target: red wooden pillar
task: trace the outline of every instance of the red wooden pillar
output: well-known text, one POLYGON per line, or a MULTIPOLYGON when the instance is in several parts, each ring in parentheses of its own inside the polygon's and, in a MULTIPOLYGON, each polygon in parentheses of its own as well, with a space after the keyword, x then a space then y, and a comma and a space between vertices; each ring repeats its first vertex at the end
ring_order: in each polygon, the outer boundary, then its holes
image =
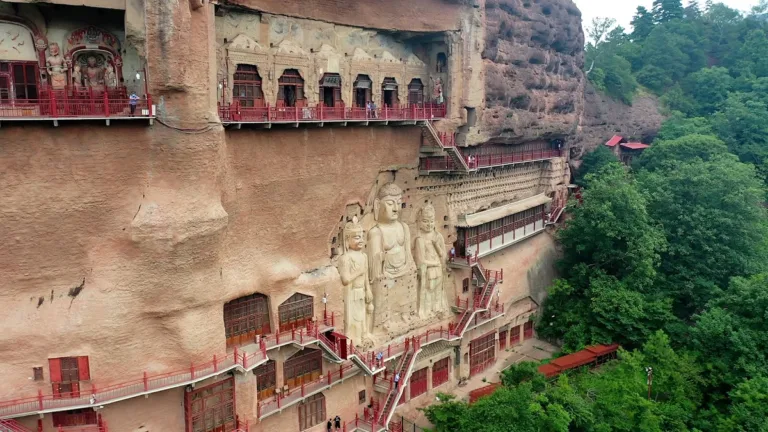
POLYGON ((144 390, 145 392, 149 390, 148 381, 148 376, 146 371, 144 371, 143 374, 143 378, 144 390))
POLYGON ((105 117, 109 117, 110 115, 109 104, 108 93, 105 88, 105 90, 103 93, 104 113, 105 117))

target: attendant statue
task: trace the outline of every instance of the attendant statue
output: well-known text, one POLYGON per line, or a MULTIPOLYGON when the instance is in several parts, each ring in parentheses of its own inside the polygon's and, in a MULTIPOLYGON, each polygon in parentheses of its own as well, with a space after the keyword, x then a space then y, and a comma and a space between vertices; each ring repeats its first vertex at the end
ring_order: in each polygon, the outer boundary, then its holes
POLYGON ((87 66, 85 72, 86 82, 87 80, 87 85, 95 90, 99 90, 103 89, 104 81, 104 72, 102 68, 97 65, 97 61, 95 56, 89 56, 87 59, 87 66))
POLYGON ((109 88, 116 88, 118 83, 117 82, 117 77, 114 68, 111 64, 108 64, 106 68, 104 77, 106 86, 109 88))
POLYGON ((433 79, 433 96, 435 103, 440 104, 444 103, 442 78, 438 77, 433 79))
POLYGON ((394 279, 405 275, 414 267, 410 249, 410 233, 407 225, 399 221, 399 216, 402 204, 402 191, 395 183, 387 183, 379 190, 378 195, 374 202, 374 217, 377 223, 368 233, 369 264, 371 279, 373 283, 386 279, 394 279))
POLYGON ((419 232, 414 242, 414 255, 418 270, 419 284, 419 317, 424 318, 434 312, 440 312, 446 309, 446 304, 443 283, 443 276, 447 255, 443 236, 435 228, 435 209, 430 203, 420 210, 418 217, 418 224, 419 232))
POLYGON ((343 242, 344 252, 338 262, 338 270, 345 289, 345 335, 358 344, 362 344, 368 335, 374 307, 372 302, 373 296, 368 278, 368 260, 366 255, 363 251, 364 245, 364 238, 363 229, 355 215, 351 222, 347 222, 343 231, 343 242))
POLYGON ((50 75, 52 87, 56 89, 60 89, 65 88, 67 83, 66 68, 66 63, 64 57, 61 55, 58 43, 52 43, 50 46, 50 53, 46 61, 48 73, 50 75))
POLYGON ((73 68, 72 78, 73 84, 75 89, 78 90, 81 88, 82 84, 82 75, 81 66, 76 64, 73 68))

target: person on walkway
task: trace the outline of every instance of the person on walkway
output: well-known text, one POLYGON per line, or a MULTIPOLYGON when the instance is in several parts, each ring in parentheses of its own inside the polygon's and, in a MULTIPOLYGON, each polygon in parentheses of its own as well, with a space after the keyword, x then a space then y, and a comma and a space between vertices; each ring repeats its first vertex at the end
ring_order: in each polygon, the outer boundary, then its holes
POLYGON ((139 98, 134 91, 133 91, 129 97, 129 102, 130 114, 132 118, 135 114, 136 109, 139 98))
POLYGON ((381 351, 376 355, 377 363, 378 367, 381 367, 383 363, 383 352, 381 351))
POLYGON ((456 253, 455 246, 452 246, 450 250, 450 261, 454 261, 456 256, 456 253))
POLYGON ((333 426, 332 418, 331 420, 330 417, 327 423, 327 432, 332 432, 333 426))
POLYGON ((399 383, 400 379, 400 375, 398 371, 395 375, 394 380, 394 388, 397 393, 398 390, 399 383))
POLYGON ((338 431, 342 430, 341 421, 341 420, 340 416, 337 415, 334 420, 335 424, 336 431, 338 431))

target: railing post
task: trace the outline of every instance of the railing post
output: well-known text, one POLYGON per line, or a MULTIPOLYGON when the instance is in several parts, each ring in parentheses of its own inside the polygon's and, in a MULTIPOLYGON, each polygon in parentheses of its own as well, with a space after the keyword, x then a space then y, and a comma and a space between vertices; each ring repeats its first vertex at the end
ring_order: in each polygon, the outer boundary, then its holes
POLYGON ((305 384, 306 383, 302 382, 301 389, 301 396, 304 397, 305 397, 305 384))
POLYGON ((291 336, 291 340, 295 340, 295 327, 296 326, 292 327, 291 332, 292 332, 291 336))
POLYGON ((280 340, 279 335, 280 337, 280 333, 279 328, 276 332, 276 345, 279 345, 280 340))
POLYGON ((103 94, 104 112, 106 117, 110 116, 109 104, 108 93, 105 88, 103 94))
POLYGON ((51 115, 55 118, 59 117, 58 116, 57 105, 56 100, 56 96, 55 91, 51 90, 50 91, 50 105, 51 115))
POLYGON ((39 410, 43 410, 43 394, 41 389, 38 389, 38 404, 39 410))
POLYGON ((143 374, 143 378, 144 390, 145 392, 149 390, 148 381, 148 375, 146 371, 144 371, 143 374))
POLYGON ((332 376, 330 371, 328 371, 327 377, 328 385, 331 385, 332 376))
POLYGON ((154 114, 152 106, 152 100, 151 95, 147 94, 146 97, 147 103, 147 107, 149 116, 153 116, 154 114))
POLYGON ((194 379, 195 376, 193 375, 195 374, 194 363, 191 363, 190 365, 190 369, 191 379, 194 379))
POLYGON ((258 418, 262 417, 260 416, 261 408, 261 403, 257 403, 257 418, 258 418))
POLYGON ((214 372, 217 372, 218 370, 217 356, 214 353, 213 358, 213 368, 214 372))
POLYGON ((299 121, 299 109, 298 105, 295 105, 294 108, 294 117, 297 122, 299 121))
POLYGON ((243 359, 243 368, 246 369, 247 369, 247 362, 248 354, 246 353, 244 353, 242 357, 243 359))
POLYGON ((324 105, 321 101, 319 104, 319 116, 320 120, 323 120, 324 116, 324 105))

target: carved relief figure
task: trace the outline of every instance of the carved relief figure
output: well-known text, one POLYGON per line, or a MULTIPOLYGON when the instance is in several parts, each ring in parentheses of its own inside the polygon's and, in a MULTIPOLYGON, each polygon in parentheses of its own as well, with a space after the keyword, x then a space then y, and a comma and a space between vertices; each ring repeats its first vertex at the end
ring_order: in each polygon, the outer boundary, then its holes
POLYGON ((80 65, 75 65, 73 68, 72 78, 75 89, 80 89, 82 85, 82 74, 80 65))
POLYGON ((111 64, 108 64, 106 68, 105 74, 104 78, 106 86, 110 88, 114 88, 117 87, 117 77, 114 68, 111 64))
POLYGON ((402 189, 393 183, 387 183, 380 190, 374 202, 374 216, 377 223, 370 231, 368 235, 369 262, 371 281, 375 282, 385 279, 393 279, 403 276, 413 268, 413 261, 410 249, 410 233, 407 225, 399 221, 399 215, 402 204, 402 189))
POLYGON ((439 104, 443 104, 444 100, 442 87, 442 80, 439 76, 438 78, 432 78, 433 84, 433 96, 435 103, 439 104))
POLYGON ((435 228, 435 210, 432 204, 428 204, 419 211, 418 220, 419 233, 414 242, 414 250, 415 260, 418 268, 419 286, 419 317, 424 318, 433 312, 440 312, 446 309, 445 295, 443 285, 443 274, 446 261, 446 250, 443 236, 435 228))
POLYGON ((104 72, 102 68, 97 65, 97 60, 95 56, 89 56, 87 59, 87 66, 85 71, 86 85, 96 90, 103 89, 104 81, 104 72))
POLYGON ((50 53, 46 61, 47 65, 47 69, 51 78, 51 81, 53 88, 63 88, 67 85, 65 58, 61 55, 59 45, 53 42, 50 46, 50 53))
POLYGON ((368 278, 368 258, 363 251, 364 245, 364 238, 363 229, 355 215, 351 222, 347 222, 343 231, 343 242, 344 252, 338 262, 338 269, 342 283, 345 287, 345 333, 351 340, 359 345, 364 341, 368 334, 374 308, 373 303, 373 296, 368 278))

